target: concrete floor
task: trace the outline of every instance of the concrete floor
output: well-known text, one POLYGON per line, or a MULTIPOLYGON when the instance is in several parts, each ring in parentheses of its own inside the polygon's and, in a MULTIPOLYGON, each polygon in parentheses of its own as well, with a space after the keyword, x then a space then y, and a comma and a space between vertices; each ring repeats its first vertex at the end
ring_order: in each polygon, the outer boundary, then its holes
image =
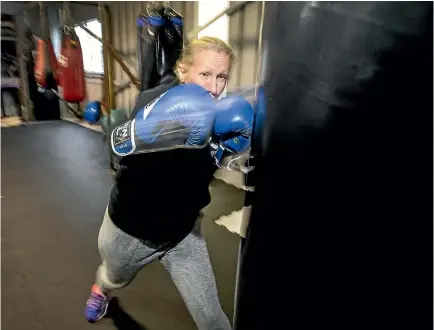
MULTIPOLYGON (((112 178, 107 166, 105 144, 101 134, 68 122, 60 121, 50 123, 2 129, 2 166, 1 170, 2 220, 1 242, 2 254, 1 266, 2 274, 2 329, 57 330, 113 329, 128 330, 146 329, 153 330, 184 330, 196 328, 181 298, 169 276, 158 262, 147 266, 130 286, 117 292, 118 300, 113 302, 109 317, 96 324, 88 324, 84 318, 83 311, 99 260, 97 248, 97 235, 112 183, 112 178)), ((210 186, 213 201, 205 210, 203 231, 206 236, 223 308, 232 321, 234 287, 238 246, 238 236, 215 224, 214 220, 243 206, 244 192, 215 179, 210 186)))

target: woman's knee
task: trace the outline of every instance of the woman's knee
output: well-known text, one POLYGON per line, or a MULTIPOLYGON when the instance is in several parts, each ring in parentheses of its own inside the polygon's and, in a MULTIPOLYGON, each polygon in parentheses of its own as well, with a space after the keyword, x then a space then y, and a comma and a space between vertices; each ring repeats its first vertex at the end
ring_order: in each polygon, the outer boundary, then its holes
POLYGON ((134 278, 135 274, 131 272, 127 272, 125 268, 119 267, 111 267, 104 261, 98 268, 96 278, 96 284, 102 288, 108 290, 113 290, 122 288, 128 285, 134 278))
POLYGON ((136 252, 136 248, 137 242, 131 237, 120 230, 112 221, 106 212, 99 232, 98 241, 98 247, 102 262, 97 271, 96 282, 102 287, 110 290, 122 288, 130 283, 135 276, 140 266, 135 264, 134 256, 136 252))
POLYGON ((98 249, 103 261, 107 261, 111 269, 116 265, 128 264, 128 260, 131 260, 136 251, 135 247, 138 245, 138 241, 118 228, 112 221, 107 212, 106 211, 98 236, 98 249))

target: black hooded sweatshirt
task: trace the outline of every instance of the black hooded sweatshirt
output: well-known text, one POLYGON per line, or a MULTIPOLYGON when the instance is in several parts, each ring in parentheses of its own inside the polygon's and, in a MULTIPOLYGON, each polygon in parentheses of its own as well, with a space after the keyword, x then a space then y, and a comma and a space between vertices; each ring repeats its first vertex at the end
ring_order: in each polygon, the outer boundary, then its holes
MULTIPOLYGON (((202 149, 180 149, 127 156, 120 159, 119 168, 116 173, 114 186, 111 191, 108 212, 115 225, 125 232, 142 240, 157 243, 177 242, 183 239, 192 229, 201 209, 210 203, 209 185, 216 169, 211 157, 209 147, 202 149)), ((131 114, 132 119, 140 109, 172 87, 178 85, 178 80, 141 93, 138 98, 137 103, 131 114)))

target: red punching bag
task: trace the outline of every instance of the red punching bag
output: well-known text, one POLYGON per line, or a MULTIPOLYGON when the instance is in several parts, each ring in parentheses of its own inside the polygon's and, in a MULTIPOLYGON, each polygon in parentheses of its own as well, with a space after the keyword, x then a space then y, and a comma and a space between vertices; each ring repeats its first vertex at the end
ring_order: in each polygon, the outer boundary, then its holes
POLYGON ((67 25, 64 25, 63 30, 61 51, 59 59, 60 84, 63 88, 63 98, 68 102, 75 103, 83 101, 86 95, 84 65, 82 51, 80 41, 73 28, 67 25))
POLYGON ((37 51, 34 70, 35 78, 37 83, 44 88, 49 90, 52 89, 57 89, 58 79, 58 63, 51 40, 48 26, 47 13, 46 8, 43 2, 39 2, 40 16, 40 21, 41 39, 37 39, 37 51))
POLYGON ((58 83, 58 65, 57 60, 52 43, 50 37, 45 40, 37 38, 37 51, 34 72, 37 83, 41 86, 47 89, 55 88, 58 83))

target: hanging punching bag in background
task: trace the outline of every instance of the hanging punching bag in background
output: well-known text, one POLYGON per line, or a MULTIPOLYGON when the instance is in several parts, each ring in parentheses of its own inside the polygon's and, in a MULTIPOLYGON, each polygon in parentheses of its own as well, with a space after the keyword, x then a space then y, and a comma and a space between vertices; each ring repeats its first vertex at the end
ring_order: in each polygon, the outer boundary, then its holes
POLYGON ((58 78, 58 65, 57 60, 50 37, 45 40, 37 38, 36 57, 36 61, 34 71, 35 76, 37 83, 41 86, 46 89, 56 88, 59 81, 58 78))
POLYGON ((154 69, 156 65, 157 43, 159 32, 164 24, 163 10, 158 11, 154 9, 149 15, 145 14, 141 14, 137 20, 138 30, 138 53, 139 75, 141 86, 140 90, 143 91, 153 88, 156 84, 155 73, 154 69))
POLYGON ((35 68, 35 77, 38 84, 47 91, 51 93, 45 93, 47 98, 55 97, 51 92, 51 88, 57 91, 58 79, 58 64, 51 39, 48 23, 48 15, 46 7, 43 2, 39 2, 39 11, 40 23, 41 39, 37 39, 37 50, 35 68))
POLYGON ((160 74, 161 78, 157 85, 168 83, 175 77, 174 71, 173 70, 177 60, 178 59, 183 48, 183 18, 168 6, 164 12, 166 19, 165 30, 164 28, 165 35, 163 40, 162 38, 162 47, 159 48, 159 52, 157 66, 157 70, 160 74))
POLYGON ((138 28, 138 49, 139 71, 141 83, 141 92, 150 89, 162 83, 170 82, 174 77, 174 73, 173 69, 180 52, 183 46, 182 26, 183 22, 182 18, 172 10, 163 8, 148 8, 147 13, 140 15, 137 20, 138 28))
POLYGON ((249 227, 241 254, 235 312, 234 330, 269 329, 413 329, 432 328, 433 292, 433 203, 433 2, 332 2, 324 1, 294 2, 266 2, 263 21, 262 62, 260 85, 263 89, 256 106, 261 112, 266 109, 265 138, 253 138, 253 143, 263 144, 262 156, 257 167, 257 180, 249 227))
POLYGON ((59 72, 60 84, 63 89, 63 97, 65 101, 72 103, 77 103, 83 101, 86 95, 85 78, 83 59, 80 41, 73 28, 68 25, 64 25, 62 31, 63 31, 62 36, 61 51, 59 59, 59 72))

